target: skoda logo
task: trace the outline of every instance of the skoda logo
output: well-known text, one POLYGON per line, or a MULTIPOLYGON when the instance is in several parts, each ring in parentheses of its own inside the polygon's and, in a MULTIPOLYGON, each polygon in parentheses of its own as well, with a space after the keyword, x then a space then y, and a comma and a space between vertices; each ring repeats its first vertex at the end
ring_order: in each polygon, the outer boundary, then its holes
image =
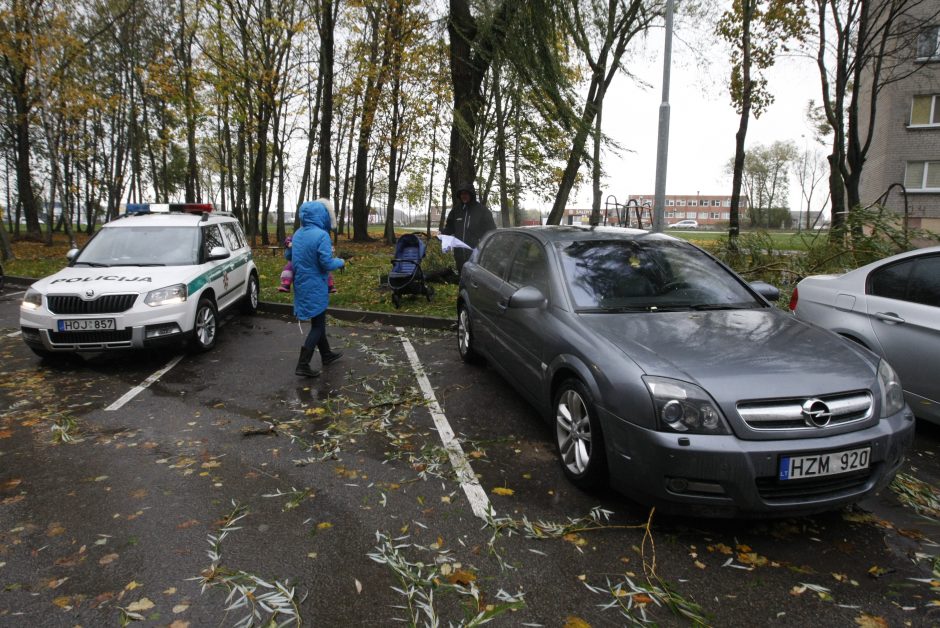
POLYGON ((84 293, 85 297, 90 298, 94 297, 95 293, 93 289, 86 289, 84 293))
POLYGON ((832 417, 831 411, 827 404, 818 398, 814 398, 804 402, 802 406, 802 414, 807 425, 811 427, 823 427, 829 424, 832 417))

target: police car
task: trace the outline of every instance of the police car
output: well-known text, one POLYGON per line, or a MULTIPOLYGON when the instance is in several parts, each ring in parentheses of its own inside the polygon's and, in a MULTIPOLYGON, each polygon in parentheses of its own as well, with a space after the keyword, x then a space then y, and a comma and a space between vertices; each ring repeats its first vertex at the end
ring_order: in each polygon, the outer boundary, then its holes
POLYGON ((238 221, 228 213, 214 212, 211 204, 128 204, 125 215, 104 225, 82 249, 68 252, 68 267, 33 284, 24 295, 19 313, 23 340, 36 354, 44 357, 63 352, 93 352, 186 343, 199 352, 211 349, 216 342, 219 313, 237 305, 248 314, 256 311, 259 299, 258 273, 247 241, 238 221))

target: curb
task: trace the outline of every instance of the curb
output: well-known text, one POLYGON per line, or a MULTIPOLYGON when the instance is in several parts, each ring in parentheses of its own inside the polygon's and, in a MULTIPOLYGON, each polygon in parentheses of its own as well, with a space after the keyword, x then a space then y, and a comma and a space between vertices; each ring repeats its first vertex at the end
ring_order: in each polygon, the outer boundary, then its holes
MULTIPOLYGON (((392 326, 418 327, 432 329, 453 330, 457 324, 453 319, 439 317, 399 313, 379 312, 334 308, 327 308, 327 314, 337 319, 350 322, 375 323, 392 326)), ((281 315, 293 316, 293 305, 289 304, 259 301, 259 311, 281 315)), ((5 284, 9 286, 28 287, 37 279, 9 276, 5 276, 5 284)))

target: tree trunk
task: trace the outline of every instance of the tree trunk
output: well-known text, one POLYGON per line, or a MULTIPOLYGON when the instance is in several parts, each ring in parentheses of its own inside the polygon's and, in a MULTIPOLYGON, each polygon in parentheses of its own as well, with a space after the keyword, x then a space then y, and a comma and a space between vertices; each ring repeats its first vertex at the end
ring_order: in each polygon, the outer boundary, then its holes
POLYGON ((339 0, 334 4, 333 0, 322 0, 321 13, 320 43, 321 43, 320 76, 317 80, 322 80, 322 106, 317 109, 321 112, 320 127, 320 143, 318 156, 319 164, 319 193, 321 197, 330 197, 330 176, 332 168, 332 150, 331 146, 333 117, 334 63, 334 28, 336 15, 333 11, 338 10, 339 0))
MULTIPOLYGON (((741 67, 742 93, 741 108, 738 131, 735 136, 735 149, 729 231, 729 243, 732 250, 736 249, 736 244, 740 231, 740 194, 745 158, 745 144, 752 102, 751 59, 751 49, 750 28, 753 15, 753 0, 742 0, 742 60, 741 67)), ((752 212, 756 209, 752 206, 752 212)))

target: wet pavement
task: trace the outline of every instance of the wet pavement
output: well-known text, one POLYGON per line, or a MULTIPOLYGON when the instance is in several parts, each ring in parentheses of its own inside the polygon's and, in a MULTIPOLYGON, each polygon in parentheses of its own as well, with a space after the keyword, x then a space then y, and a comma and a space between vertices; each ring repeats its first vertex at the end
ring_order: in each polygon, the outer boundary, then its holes
MULTIPOLYGON (((16 288, 0 294, 0 626, 172 625, 177 626, 233 625, 255 613, 256 624, 298 617, 303 624, 326 626, 464 624, 493 615, 493 626, 617 626, 644 619, 657 625, 780 625, 929 625, 938 622, 934 568, 940 537, 936 512, 914 510, 893 489, 850 509, 814 517, 764 521, 721 521, 661 516, 613 492, 586 494, 567 483, 556 460, 551 430, 490 368, 462 364, 453 332, 330 321, 330 340, 346 355, 310 381, 292 375, 303 336, 295 321, 277 316, 232 317, 223 325, 215 351, 184 356, 156 381, 116 408, 125 394, 177 359, 177 353, 138 353, 43 361, 33 355, 18 336, 16 288), (493 510, 485 519, 474 514, 474 494, 493 510), (426 376, 433 398, 422 392, 420 375, 426 376), (417 372, 408 356, 411 347, 419 364, 417 372), (473 471, 460 476, 461 460, 473 471)), ((909 495, 922 490, 937 505, 940 429, 918 424, 917 444, 904 472, 909 495)))

